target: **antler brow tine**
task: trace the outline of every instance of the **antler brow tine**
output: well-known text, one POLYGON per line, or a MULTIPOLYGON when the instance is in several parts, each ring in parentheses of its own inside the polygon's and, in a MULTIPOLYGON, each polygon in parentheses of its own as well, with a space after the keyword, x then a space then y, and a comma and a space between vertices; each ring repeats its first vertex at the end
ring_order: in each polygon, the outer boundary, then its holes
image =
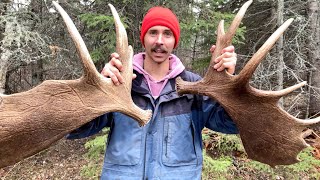
POLYGON ((73 22, 69 16, 64 10, 57 2, 54 1, 52 2, 62 17, 64 21, 68 31, 74 43, 79 54, 81 60, 83 64, 84 70, 84 75, 85 77, 89 76, 92 78, 99 76, 99 73, 98 73, 94 64, 92 60, 89 52, 81 36, 73 22))

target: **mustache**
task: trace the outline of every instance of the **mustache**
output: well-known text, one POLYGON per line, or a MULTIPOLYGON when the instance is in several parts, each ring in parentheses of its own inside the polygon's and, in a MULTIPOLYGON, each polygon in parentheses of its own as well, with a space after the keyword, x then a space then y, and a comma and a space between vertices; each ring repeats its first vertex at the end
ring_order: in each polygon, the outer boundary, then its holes
POLYGON ((160 49, 161 52, 165 52, 166 54, 167 50, 167 49, 161 45, 156 45, 150 49, 153 51, 159 51, 160 49))

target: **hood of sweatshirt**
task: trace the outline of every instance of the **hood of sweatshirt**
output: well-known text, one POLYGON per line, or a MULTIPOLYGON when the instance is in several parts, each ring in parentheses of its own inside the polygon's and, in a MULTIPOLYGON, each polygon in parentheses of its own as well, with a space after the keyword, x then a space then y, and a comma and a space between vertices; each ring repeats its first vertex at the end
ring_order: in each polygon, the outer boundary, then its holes
POLYGON ((133 69, 137 71, 139 73, 143 74, 143 75, 145 79, 148 84, 150 90, 153 97, 156 98, 158 97, 169 79, 177 77, 185 68, 181 61, 178 57, 173 54, 170 55, 169 60, 169 71, 167 75, 160 80, 156 80, 149 74, 143 69, 143 64, 145 57, 145 53, 139 53, 133 56, 133 69))

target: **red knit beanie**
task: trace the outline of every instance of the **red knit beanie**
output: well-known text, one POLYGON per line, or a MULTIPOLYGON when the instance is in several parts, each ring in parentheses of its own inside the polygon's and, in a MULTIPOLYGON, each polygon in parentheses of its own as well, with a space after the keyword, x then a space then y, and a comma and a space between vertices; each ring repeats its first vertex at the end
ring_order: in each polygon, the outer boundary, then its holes
POLYGON ((172 31, 175 38, 175 44, 174 48, 176 48, 179 41, 180 35, 180 29, 179 22, 176 16, 170 9, 162 7, 154 7, 150 9, 149 9, 142 22, 141 32, 140 37, 143 47, 144 45, 144 37, 147 32, 151 27, 156 26, 165 26, 169 28, 172 31))

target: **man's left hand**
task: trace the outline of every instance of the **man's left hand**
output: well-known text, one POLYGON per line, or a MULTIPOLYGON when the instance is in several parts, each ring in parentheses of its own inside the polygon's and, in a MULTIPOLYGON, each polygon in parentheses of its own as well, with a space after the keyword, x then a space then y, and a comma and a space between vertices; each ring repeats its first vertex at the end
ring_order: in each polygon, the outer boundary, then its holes
MULTIPOLYGON (((225 69, 227 69, 227 72, 231 74, 232 74, 235 72, 235 68, 237 60, 237 55, 234 51, 234 46, 228 46, 222 50, 221 55, 215 59, 215 63, 217 63, 212 67, 218 71, 222 71, 225 69)), ((215 45, 214 45, 210 48, 210 52, 213 53, 215 49, 215 45)))

